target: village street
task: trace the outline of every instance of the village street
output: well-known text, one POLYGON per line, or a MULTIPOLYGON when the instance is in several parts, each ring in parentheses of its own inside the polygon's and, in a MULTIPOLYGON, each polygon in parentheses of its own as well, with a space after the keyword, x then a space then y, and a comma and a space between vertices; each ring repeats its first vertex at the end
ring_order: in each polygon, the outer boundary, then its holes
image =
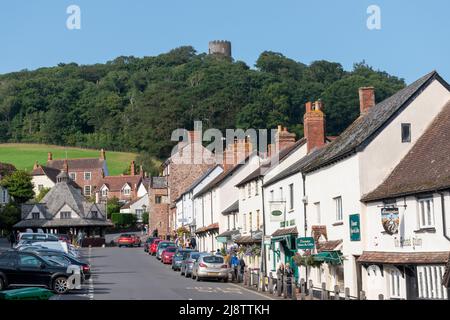
POLYGON ((112 247, 110 248, 101 248, 83 249, 83 253, 86 259, 90 261, 93 273, 91 280, 83 284, 83 289, 52 298, 56 300, 119 300, 123 299, 130 300, 249 300, 258 300, 267 299, 267 297, 234 284, 214 281, 205 281, 197 282, 191 279, 180 276, 180 272, 174 272, 169 265, 164 265, 154 257, 149 255, 141 248, 122 248, 112 247))

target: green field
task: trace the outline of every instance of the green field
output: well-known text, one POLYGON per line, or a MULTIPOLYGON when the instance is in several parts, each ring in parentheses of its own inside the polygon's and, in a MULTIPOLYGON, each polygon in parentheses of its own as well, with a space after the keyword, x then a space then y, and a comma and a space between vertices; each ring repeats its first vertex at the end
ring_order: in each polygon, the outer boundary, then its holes
MULTIPOLYGON (((100 154, 100 150, 85 149, 69 147, 63 147, 51 145, 33 144, 0 144, 0 162, 13 164, 18 169, 31 171, 36 160, 41 164, 45 164, 47 160, 48 151, 53 153, 53 159, 59 159, 70 158, 99 158, 100 154)), ((132 153, 107 151, 106 149, 106 158, 110 176, 111 175, 120 175, 129 166, 131 161, 135 159, 137 155, 132 153)))

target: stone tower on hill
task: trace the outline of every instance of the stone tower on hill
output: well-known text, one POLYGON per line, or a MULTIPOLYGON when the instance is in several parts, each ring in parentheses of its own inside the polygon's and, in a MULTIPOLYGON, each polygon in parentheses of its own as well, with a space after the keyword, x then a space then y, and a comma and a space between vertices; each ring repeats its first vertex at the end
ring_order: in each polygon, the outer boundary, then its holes
POLYGON ((229 41, 225 41, 219 40, 221 41, 210 41, 209 44, 209 54, 214 55, 220 55, 231 58, 232 57, 232 53, 231 42, 229 41))

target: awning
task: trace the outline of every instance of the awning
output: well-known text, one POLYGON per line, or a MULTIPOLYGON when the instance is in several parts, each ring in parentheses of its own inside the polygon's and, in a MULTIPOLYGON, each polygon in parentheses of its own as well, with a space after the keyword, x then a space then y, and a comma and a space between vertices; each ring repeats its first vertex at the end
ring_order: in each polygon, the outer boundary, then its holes
POLYGON ((357 262, 365 264, 371 263, 374 264, 392 264, 396 265, 417 264, 446 264, 448 260, 449 256, 449 251, 441 252, 384 252, 364 251, 362 255, 358 258, 357 262))
POLYGON ((230 231, 226 231, 220 234, 216 237, 216 240, 221 243, 225 243, 232 239, 233 235, 238 235, 241 233, 237 230, 228 230, 230 231))
POLYGON ((343 263, 343 257, 341 252, 339 251, 323 251, 315 255, 313 255, 313 257, 315 261, 329 263, 333 265, 339 265, 343 263))
POLYGON ((291 250, 296 250, 296 235, 284 235, 282 236, 272 237, 271 239, 272 245, 276 242, 282 242, 286 243, 286 247, 291 250))

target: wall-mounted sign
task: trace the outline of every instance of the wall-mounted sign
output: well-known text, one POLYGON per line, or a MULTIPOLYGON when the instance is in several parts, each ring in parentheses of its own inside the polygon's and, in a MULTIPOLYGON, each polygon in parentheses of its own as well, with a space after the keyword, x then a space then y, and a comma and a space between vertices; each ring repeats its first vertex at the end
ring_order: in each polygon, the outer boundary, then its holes
POLYGON ((227 237, 217 237, 216 240, 217 238, 217 242, 222 243, 226 243, 228 239, 227 237))
POLYGON ((361 240, 360 221, 360 215, 358 214, 352 214, 354 215, 349 215, 350 236, 350 240, 353 241, 359 241, 361 240))
POLYGON ((315 245, 315 242, 313 237, 300 237, 302 238, 297 238, 296 242, 297 244, 297 249, 305 250, 314 249, 315 245))
POLYGON ((271 201, 270 204, 270 221, 273 222, 279 222, 284 220, 285 204, 285 202, 283 201, 271 201))
POLYGON ((386 207, 381 209, 381 214, 382 224, 384 229, 388 234, 392 235, 398 233, 399 223, 400 222, 399 215, 399 209, 395 207, 386 207))

